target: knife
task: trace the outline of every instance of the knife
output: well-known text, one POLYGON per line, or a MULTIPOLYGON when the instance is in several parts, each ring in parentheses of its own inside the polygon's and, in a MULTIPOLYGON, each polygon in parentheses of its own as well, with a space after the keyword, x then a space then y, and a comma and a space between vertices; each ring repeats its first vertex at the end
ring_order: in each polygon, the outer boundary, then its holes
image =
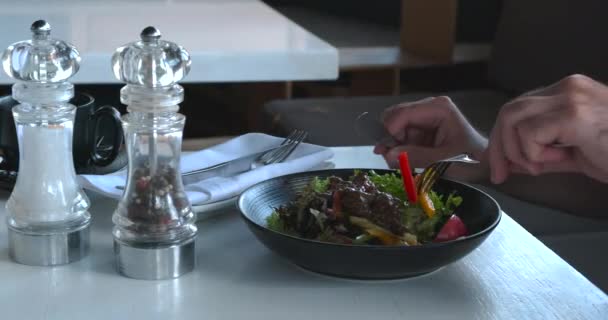
POLYGON ((368 112, 363 112, 356 118, 355 123, 355 130, 362 138, 367 139, 369 143, 378 144, 382 144, 390 148, 394 147, 400 144, 399 142, 394 139, 386 129, 383 124, 380 120, 373 116, 368 112))
MULTIPOLYGON (((264 165, 263 163, 258 163, 258 162, 262 156, 270 152, 284 148, 292 147, 291 143, 278 146, 263 151, 254 153, 235 159, 218 164, 212 166, 183 173, 182 174, 183 185, 213 177, 228 177, 251 170, 264 165)), ((124 186, 115 186, 115 189, 124 190, 124 186)))
POLYGON ((290 147, 290 145, 286 144, 259 152, 251 154, 232 160, 228 161, 209 167, 188 172, 182 174, 182 179, 184 184, 187 184, 205 179, 218 176, 223 177, 228 177, 251 170, 264 165, 264 164, 256 162, 265 154, 283 148, 290 147))

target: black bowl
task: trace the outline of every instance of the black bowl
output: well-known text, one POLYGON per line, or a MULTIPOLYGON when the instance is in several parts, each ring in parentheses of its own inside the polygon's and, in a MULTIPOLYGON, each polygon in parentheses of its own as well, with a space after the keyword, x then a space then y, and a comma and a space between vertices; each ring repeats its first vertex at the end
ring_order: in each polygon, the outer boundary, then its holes
MULTIPOLYGON (((432 272, 464 257, 481 244, 500 222, 501 211, 497 202, 484 192, 470 186, 457 182, 443 179, 437 182, 434 190, 445 194, 455 191, 463 198, 463 203, 455 213, 463 220, 469 231, 469 235, 457 240, 441 243, 431 243, 418 246, 382 246, 333 244, 300 238, 276 232, 266 227, 266 219, 275 208, 292 200, 309 182, 315 176, 321 177, 336 176, 347 178, 353 174, 353 169, 339 169, 317 171, 288 175, 271 179, 250 187, 239 197, 238 206, 242 216, 253 233, 266 247, 304 269, 333 276, 361 279, 391 279, 412 277, 432 272)), ((394 172, 389 170, 373 170, 380 174, 394 172)))

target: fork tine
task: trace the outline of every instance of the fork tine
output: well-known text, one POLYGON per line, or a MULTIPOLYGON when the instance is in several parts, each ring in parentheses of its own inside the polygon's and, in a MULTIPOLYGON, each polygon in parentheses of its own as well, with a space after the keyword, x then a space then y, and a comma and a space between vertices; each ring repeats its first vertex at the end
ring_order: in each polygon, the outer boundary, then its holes
POLYGON ((305 131, 299 131, 297 136, 294 138, 292 140, 288 147, 281 149, 276 153, 272 155, 274 156, 263 162, 266 164, 270 164, 284 161, 295 149, 306 137, 309 134, 305 131))
POLYGON ((448 167, 454 162, 444 162, 443 165, 438 171, 433 182, 428 188, 430 189, 444 174, 447 171, 448 167))
POLYGON ((438 162, 434 162, 423 170, 419 179, 417 179, 416 188, 419 191, 421 191, 426 180, 427 181, 430 177, 432 172, 433 173, 434 172, 439 164, 438 162))
POLYGON ((290 138, 285 141, 285 144, 280 145, 279 147, 265 154, 261 157, 260 156, 259 162, 266 163, 270 162, 271 161, 291 147, 291 145, 296 141, 293 139, 297 138, 297 132, 296 135, 288 137, 290 138))
POLYGON ((295 141, 287 145, 279 150, 270 157, 264 160, 263 162, 265 165, 274 163, 279 161, 283 156, 285 154, 289 151, 296 142, 295 141))
POLYGON ((436 166, 432 166, 427 170, 421 178, 419 182, 419 187, 418 185, 417 190, 419 193, 423 192, 425 186, 429 180, 430 180, 433 173, 436 169, 436 166))
POLYGON ((431 177, 430 181, 427 181, 427 185, 425 186, 425 190, 426 192, 430 191, 432 187, 436 182, 445 172, 451 163, 449 162, 443 162, 439 165, 438 165, 433 176, 431 177))
MULTIPOLYGON (((421 183, 422 181, 425 177, 428 172, 428 168, 427 166, 419 175, 420 177, 416 179, 415 183, 416 189, 416 190, 420 190, 422 183, 421 183)), ((431 165, 433 165, 432 163, 431 165)))
POLYGON ((432 187, 436 182, 445 172, 449 166, 450 166, 451 162, 441 162, 441 163, 437 165, 434 169, 429 175, 428 179, 425 180, 420 191, 425 193, 430 191, 432 187))
POLYGON ((456 162, 470 164, 476 164, 480 161, 473 159, 467 152, 462 154, 445 159, 437 161, 427 166, 416 180, 416 188, 419 193, 425 193, 430 191, 433 186, 444 174, 451 164, 456 162))
POLYGON ((279 146, 279 148, 277 148, 269 152, 262 155, 262 156, 257 160, 261 162, 265 162, 274 157, 278 152, 282 151, 295 141, 294 138, 296 138, 300 131, 296 129, 291 132, 282 142, 279 146))
POLYGON ((297 135, 299 134, 299 130, 298 129, 294 129, 283 141, 281 144, 282 145, 289 144, 287 143, 297 135))
POLYGON ((426 169, 424 173, 424 175, 420 181, 420 187, 417 189, 419 193, 423 193, 424 192, 427 185, 432 179, 434 175, 437 171, 439 166, 439 163, 434 163, 426 169))
POLYGON ((300 144, 305 140, 308 134, 308 132, 304 131, 302 131, 300 136, 296 140, 281 156, 277 157, 276 161, 273 162, 281 162, 288 158, 299 145, 300 144))
POLYGON ((276 157, 276 155, 282 152, 290 147, 293 142, 290 138, 290 141, 286 144, 281 145, 278 147, 262 155, 258 160, 260 162, 266 162, 276 157))

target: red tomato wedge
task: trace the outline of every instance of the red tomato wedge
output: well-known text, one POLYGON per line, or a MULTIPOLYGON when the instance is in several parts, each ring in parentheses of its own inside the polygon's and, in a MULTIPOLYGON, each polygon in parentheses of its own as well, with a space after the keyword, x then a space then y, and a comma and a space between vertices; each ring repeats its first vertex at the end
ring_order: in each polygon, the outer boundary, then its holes
POLYGON ((460 218, 456 215, 452 215, 448 220, 442 227, 433 242, 444 242, 454 240, 460 237, 465 236, 468 234, 467 228, 460 218))

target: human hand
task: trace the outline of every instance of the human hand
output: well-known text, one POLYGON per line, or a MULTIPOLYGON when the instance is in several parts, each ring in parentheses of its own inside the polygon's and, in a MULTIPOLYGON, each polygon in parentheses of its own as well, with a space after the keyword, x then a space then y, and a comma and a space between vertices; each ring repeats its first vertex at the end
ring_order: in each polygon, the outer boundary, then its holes
POLYGON ((453 164, 445 175, 453 178, 472 182, 487 179, 489 171, 484 151, 487 145, 487 139, 477 132, 448 97, 441 96, 413 102, 404 103, 388 108, 383 114, 383 120, 386 129, 399 144, 396 148, 380 144, 375 146, 374 152, 383 156, 391 168, 398 168, 398 154, 407 150, 412 168, 423 168, 436 161, 465 152, 483 162, 479 165, 453 164))
POLYGON ((551 86, 527 93, 503 106, 500 112, 489 142, 488 153, 491 170, 491 178, 494 183, 503 183, 511 173, 526 173, 535 175, 552 172, 578 172, 604 182, 608 182, 608 87, 585 76, 575 75, 564 78, 551 86))

